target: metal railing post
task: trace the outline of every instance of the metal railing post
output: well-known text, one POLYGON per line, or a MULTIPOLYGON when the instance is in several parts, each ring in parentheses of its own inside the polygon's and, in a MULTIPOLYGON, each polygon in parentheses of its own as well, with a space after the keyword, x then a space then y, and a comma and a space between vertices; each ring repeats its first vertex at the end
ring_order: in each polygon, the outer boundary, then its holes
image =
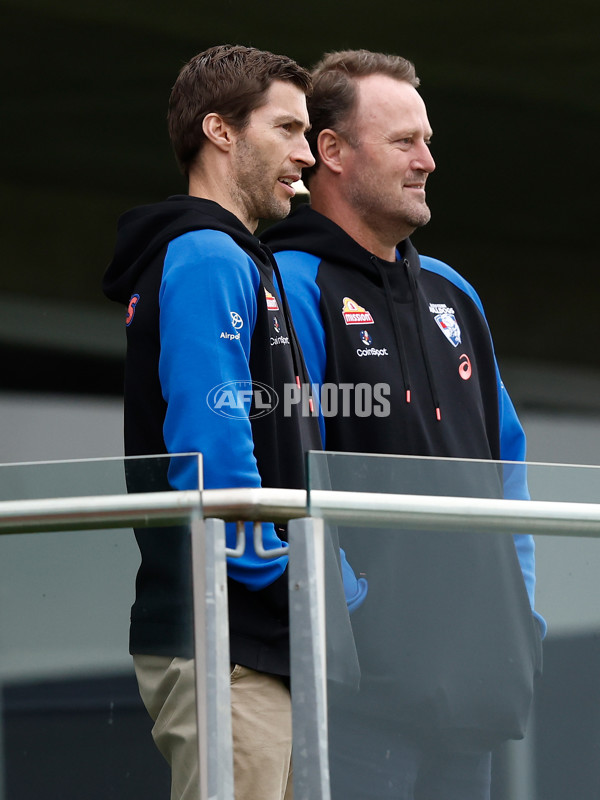
POLYGON ((291 521, 288 526, 290 552, 288 569, 290 618, 291 684, 293 733, 293 766, 294 800, 330 800, 327 723, 324 548, 324 524, 322 519, 307 518, 291 521))
POLYGON ((194 620, 194 644, 200 785, 200 800, 233 800, 233 759, 230 688, 229 678, 230 672, 225 545, 225 524, 222 520, 193 518, 191 523, 192 565, 194 620))

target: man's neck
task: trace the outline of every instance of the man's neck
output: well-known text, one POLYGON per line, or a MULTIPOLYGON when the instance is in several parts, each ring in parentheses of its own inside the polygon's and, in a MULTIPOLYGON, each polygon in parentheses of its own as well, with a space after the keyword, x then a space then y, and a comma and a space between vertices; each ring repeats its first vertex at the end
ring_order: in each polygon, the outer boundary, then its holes
POLYGON ((249 219, 245 209, 241 207, 239 203, 236 203, 224 187, 226 181, 222 181, 215 176, 211 175, 208 176, 190 175, 189 179, 188 190, 188 195, 214 201, 238 218, 247 229, 254 234, 258 224, 258 220, 253 220, 249 219))
POLYGON ((387 236, 381 231, 375 230, 369 225, 344 202, 327 200, 319 194, 315 196, 311 194, 311 207, 316 211, 327 217, 341 228, 363 248, 377 257, 386 261, 396 261, 396 246, 401 237, 387 236))

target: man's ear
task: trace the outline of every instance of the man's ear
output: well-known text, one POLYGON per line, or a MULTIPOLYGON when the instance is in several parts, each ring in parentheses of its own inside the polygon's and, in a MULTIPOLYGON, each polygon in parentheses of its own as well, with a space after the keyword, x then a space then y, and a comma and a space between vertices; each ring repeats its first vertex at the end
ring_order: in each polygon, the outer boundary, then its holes
POLYGON ((208 140, 220 149, 224 151, 229 150, 232 142, 231 127, 219 114, 213 112, 206 115, 202 124, 203 131, 208 140))
POLYGON ((319 162, 335 173, 339 174, 342 170, 342 150, 345 143, 341 137, 336 132, 331 129, 323 129, 319 134, 317 140, 317 146, 319 158, 319 162))

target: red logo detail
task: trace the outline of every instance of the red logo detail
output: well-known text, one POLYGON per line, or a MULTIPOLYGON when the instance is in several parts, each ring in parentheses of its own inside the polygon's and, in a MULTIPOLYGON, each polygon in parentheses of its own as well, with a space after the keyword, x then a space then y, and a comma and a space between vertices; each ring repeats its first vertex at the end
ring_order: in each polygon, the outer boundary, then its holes
POLYGON ((129 326, 133 320, 135 312, 136 306, 139 300, 139 294, 134 294, 131 298, 128 306, 125 324, 129 326))
POLYGON ((466 381, 470 379, 472 374, 472 366, 469 357, 465 354, 461 354, 460 358, 462 362, 459 366, 459 374, 462 379, 466 381), (463 362, 462 359, 466 359, 463 362))

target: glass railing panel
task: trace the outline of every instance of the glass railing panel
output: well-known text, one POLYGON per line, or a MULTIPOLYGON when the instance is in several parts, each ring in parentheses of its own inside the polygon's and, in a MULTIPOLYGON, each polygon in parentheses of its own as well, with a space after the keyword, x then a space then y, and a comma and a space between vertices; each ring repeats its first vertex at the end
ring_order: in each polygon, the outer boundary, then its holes
MULTIPOLYGON (((536 501, 579 505, 600 503, 600 468, 328 453, 309 455, 309 504, 313 515, 326 517, 329 536, 338 540, 356 577, 369 585, 361 602, 361 586, 353 583, 350 620, 361 673, 358 692, 334 679, 336 653, 329 646, 329 745, 333 800, 368 797, 369 785, 376 796, 391 796, 410 775, 413 747, 451 753, 454 766, 464 754, 491 750, 493 758, 492 800, 557 800, 575 792, 578 797, 594 798, 600 789, 600 771, 594 747, 600 739, 600 599, 597 577, 600 573, 600 524, 584 527, 578 522, 555 524, 556 516, 535 529, 536 586, 534 607, 543 620, 532 616, 523 575, 531 568, 531 539, 512 521, 495 528, 458 529, 450 510, 427 525, 388 522, 379 514, 360 511, 356 501, 385 493, 435 497, 423 506, 433 508, 440 497, 473 498, 467 509, 508 499, 534 507, 536 501), (336 520, 321 491, 347 492, 350 511, 336 520), (538 631, 549 626, 541 649, 538 631)), ((326 608, 328 638, 340 630, 339 612, 326 608)), ((343 512, 344 496, 335 501, 343 512)))
POLYGON ((187 473, 198 489, 198 454, 185 455, 72 460, 0 464, 0 501, 86 496, 100 496, 126 494, 133 491, 148 492, 170 490, 169 475, 187 473))
MULTIPOLYGON (((0 652, 1 721, 0 736, 0 799, 5 800, 36 800, 40 798, 123 800, 135 797, 169 797, 170 781, 168 766, 153 744, 151 734, 152 722, 141 701, 129 651, 130 612, 135 598, 140 552, 130 525, 77 529, 76 520, 65 530, 29 533, 7 533, 4 527, 0 539, 0 652)), ((169 490, 168 473, 187 471, 198 482, 198 455, 173 458, 112 459, 0 465, 0 501, 37 501, 42 499, 104 497, 169 490)), ((185 559, 186 592, 189 588, 189 525, 185 523, 138 528, 141 536, 159 536, 173 543, 185 559)), ((189 647, 193 623, 190 606, 188 623, 189 647)))
POLYGON ((398 493, 407 494, 489 497, 522 497, 525 486, 531 500, 596 503, 600 501, 600 467, 541 463, 501 462, 488 460, 442 459, 423 457, 354 454, 334 452, 311 452, 308 456, 309 489, 331 489, 339 491, 398 493))

